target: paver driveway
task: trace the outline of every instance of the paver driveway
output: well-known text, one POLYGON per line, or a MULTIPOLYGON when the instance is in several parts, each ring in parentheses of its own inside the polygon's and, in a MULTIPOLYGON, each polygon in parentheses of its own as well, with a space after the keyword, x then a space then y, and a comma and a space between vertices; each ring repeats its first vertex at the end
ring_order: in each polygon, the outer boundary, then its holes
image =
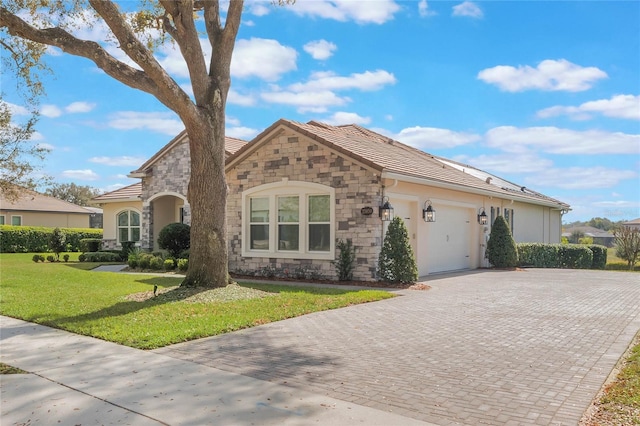
POLYGON ((596 271, 546 270, 531 269, 523 271, 487 271, 430 280, 431 291, 403 291, 394 299, 308 315, 229 334, 162 348, 157 352, 253 377, 324 394, 339 399, 442 425, 455 424, 577 424, 581 416, 640 327, 640 280, 637 274, 596 271))

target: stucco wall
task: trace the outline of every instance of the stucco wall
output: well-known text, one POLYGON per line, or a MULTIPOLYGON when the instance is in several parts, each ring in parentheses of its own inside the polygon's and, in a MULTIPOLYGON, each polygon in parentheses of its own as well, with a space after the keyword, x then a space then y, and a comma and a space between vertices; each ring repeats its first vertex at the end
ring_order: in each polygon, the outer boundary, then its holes
POLYGON ((129 202, 113 203, 106 203, 101 206, 103 210, 103 249, 114 249, 119 248, 117 241, 117 233, 116 218, 117 214, 125 210, 134 210, 138 212, 142 212, 142 201, 127 201, 129 202))
POLYGON ((357 264, 353 278, 360 280, 374 280, 377 258, 381 244, 382 223, 377 213, 381 195, 380 179, 375 172, 289 129, 263 145, 242 162, 227 173, 227 180, 229 188, 228 207, 229 266, 231 271, 259 271, 266 267, 288 269, 305 268, 316 271, 329 278, 336 278, 335 267, 330 260, 257 257, 242 257, 242 217, 243 191, 265 184, 278 182, 286 178, 291 180, 318 183, 335 189, 335 236, 337 240, 351 239, 356 249, 357 264), (372 207, 375 213, 365 217, 361 212, 362 207, 372 207))
POLYGON ((0 215, 5 215, 5 224, 10 225, 11 223, 11 216, 22 216, 22 226, 62 227, 69 228, 89 228, 89 222, 90 214, 72 213, 40 212, 26 211, 0 211, 0 215))

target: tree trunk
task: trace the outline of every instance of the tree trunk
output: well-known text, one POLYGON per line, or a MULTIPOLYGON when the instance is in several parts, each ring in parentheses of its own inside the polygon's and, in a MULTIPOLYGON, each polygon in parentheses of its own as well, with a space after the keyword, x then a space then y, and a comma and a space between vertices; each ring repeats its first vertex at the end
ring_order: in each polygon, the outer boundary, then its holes
POLYGON ((187 197, 191 207, 191 241, 189 265, 186 276, 181 285, 187 287, 224 287, 229 283, 228 266, 228 253, 226 231, 226 210, 227 188, 225 173, 225 141, 224 102, 217 103, 202 111, 201 119, 196 123, 188 123, 186 128, 190 142, 191 171, 187 197))

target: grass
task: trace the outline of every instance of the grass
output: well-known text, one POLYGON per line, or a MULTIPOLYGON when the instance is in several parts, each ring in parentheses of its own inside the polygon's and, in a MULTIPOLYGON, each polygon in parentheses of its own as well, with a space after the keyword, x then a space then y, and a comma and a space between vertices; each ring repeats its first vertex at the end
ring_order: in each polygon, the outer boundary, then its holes
MULTIPOLYGON (((160 293, 180 284, 181 278, 91 271, 87 269, 98 265, 73 262, 78 258, 76 252, 69 263, 35 263, 31 260, 32 254, 0 254, 0 314, 25 320, 142 349, 151 349, 185 341, 219 334, 319 311, 390 298, 392 294, 384 291, 305 288, 260 284, 242 284, 243 288, 251 294, 245 298, 226 301, 219 297, 204 297, 201 291, 197 298, 192 294, 166 293, 158 297, 134 297, 140 294, 150 294, 157 285, 160 293)), ((237 291, 237 286, 229 286, 228 292, 237 291)))
POLYGON ((28 374, 27 372, 15 367, 2 363, 0 363, 0 375, 9 374, 28 374))

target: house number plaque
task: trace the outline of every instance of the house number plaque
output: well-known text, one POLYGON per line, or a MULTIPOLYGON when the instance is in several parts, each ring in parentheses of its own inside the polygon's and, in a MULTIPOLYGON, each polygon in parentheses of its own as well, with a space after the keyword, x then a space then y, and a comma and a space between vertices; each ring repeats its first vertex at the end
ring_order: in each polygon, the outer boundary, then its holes
POLYGON ((372 215, 373 211, 373 208, 371 207, 363 207, 361 210, 361 214, 365 216, 369 216, 372 215))

